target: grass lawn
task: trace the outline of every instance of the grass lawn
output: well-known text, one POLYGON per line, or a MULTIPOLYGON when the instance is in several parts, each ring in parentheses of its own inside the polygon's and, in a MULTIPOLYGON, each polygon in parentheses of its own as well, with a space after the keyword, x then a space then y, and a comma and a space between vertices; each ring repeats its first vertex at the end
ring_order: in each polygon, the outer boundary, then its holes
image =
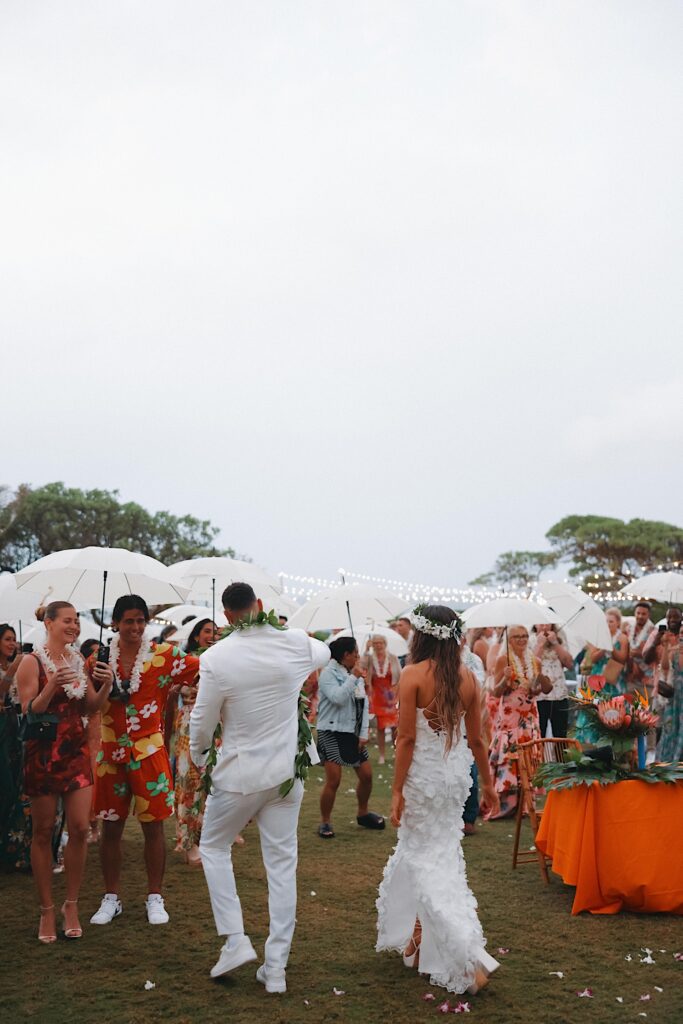
MULTIPOLYGON (((299 913, 285 996, 266 996, 250 964, 218 983, 207 977, 219 951, 202 870, 190 869, 169 853, 166 898, 172 924, 153 928, 146 924, 144 908, 145 885, 139 827, 132 821, 126 833, 122 916, 103 929, 86 924, 100 900, 101 888, 97 851, 91 848, 81 900, 84 939, 45 947, 37 942, 37 901, 30 876, 0 875, 2 926, 0 933, 0 1021, 17 1022, 124 1024, 232 1022, 418 1022, 441 1019, 437 1004, 422 1001, 425 992, 443 993, 403 966, 399 956, 374 953, 376 888, 395 839, 393 829, 374 834, 356 827, 352 771, 345 772, 335 814, 336 839, 324 843, 315 834, 321 772, 313 770, 300 822, 299 913), (153 990, 143 988, 148 978, 156 984, 153 990)), ((501 821, 481 827, 465 844, 470 883, 477 897, 490 951, 503 963, 486 990, 470 1000, 470 1020, 496 1024, 641 1024, 679 1024, 683 1019, 683 964, 673 960, 673 951, 683 950, 683 920, 672 916, 619 915, 612 917, 570 916, 573 892, 555 876, 546 888, 534 864, 510 871, 511 825, 501 821), (637 954, 642 947, 651 947, 656 964, 642 965, 637 954), (591 987, 594 998, 578 998, 576 992, 591 987), (563 980, 549 973, 563 970, 563 980)), ((247 930, 260 954, 267 929, 266 892, 256 827, 246 829, 246 846, 235 849, 234 857, 247 930)), ((374 809, 388 813, 391 769, 375 767, 374 809)), ((55 904, 63 899, 63 875, 55 878, 55 904)))

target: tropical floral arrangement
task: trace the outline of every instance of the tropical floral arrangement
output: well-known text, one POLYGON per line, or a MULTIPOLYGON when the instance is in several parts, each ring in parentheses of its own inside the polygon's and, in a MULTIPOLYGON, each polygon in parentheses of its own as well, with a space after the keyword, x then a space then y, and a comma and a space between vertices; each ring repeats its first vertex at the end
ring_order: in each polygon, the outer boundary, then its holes
MULTIPOLYGON (((294 767, 294 776, 282 783, 279 792, 281 797, 285 797, 293 787, 297 779, 306 780, 312 763, 309 754, 309 748, 312 742, 312 731, 308 720, 309 700, 302 691, 299 697, 298 708, 298 741, 294 767)), ((262 610, 255 614, 251 614, 220 630, 219 639, 224 639, 235 632, 264 625, 269 625, 280 630, 288 628, 281 624, 275 610, 267 611, 262 610)), ((200 792, 208 796, 212 787, 212 773, 216 765, 222 737, 222 729, 220 723, 216 729, 202 774, 200 792)), ((200 812, 202 800, 199 793, 193 811, 200 812)), ((201 648, 195 653, 200 654, 208 648, 201 648)))
POLYGON ((646 693, 636 691, 634 695, 607 696, 601 693, 600 676, 592 676, 576 697, 572 698, 592 724, 600 738, 596 747, 582 750, 570 748, 564 751, 565 761, 546 763, 539 766, 534 781, 536 786, 554 789, 564 789, 583 784, 590 785, 595 782, 604 785, 629 779, 650 782, 675 782, 683 779, 683 763, 657 763, 644 767, 634 767, 634 744, 640 739, 642 745, 646 733, 658 723, 658 716, 652 713, 646 693))

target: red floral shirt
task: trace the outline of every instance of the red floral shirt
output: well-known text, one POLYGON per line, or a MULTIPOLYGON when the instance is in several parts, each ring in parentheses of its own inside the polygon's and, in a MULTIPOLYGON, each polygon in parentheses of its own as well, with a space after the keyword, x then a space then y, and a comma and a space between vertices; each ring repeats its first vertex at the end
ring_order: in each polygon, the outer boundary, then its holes
POLYGON ((104 763, 114 766, 140 761, 153 754, 164 745, 163 728, 162 724, 170 687, 179 684, 186 684, 195 680, 199 671, 199 659, 195 656, 185 654, 180 648, 168 643, 152 644, 149 660, 143 664, 140 676, 140 685, 136 693, 128 693, 126 701, 113 700, 104 704, 101 719, 101 747, 97 757, 98 764, 104 763))

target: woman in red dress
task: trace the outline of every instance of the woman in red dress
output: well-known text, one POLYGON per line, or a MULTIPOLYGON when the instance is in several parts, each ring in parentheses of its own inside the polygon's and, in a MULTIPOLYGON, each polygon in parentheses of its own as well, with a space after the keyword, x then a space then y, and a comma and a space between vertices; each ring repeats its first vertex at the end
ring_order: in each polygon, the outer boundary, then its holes
POLYGON ((385 729, 392 728, 392 743, 395 743, 398 722, 397 691, 401 668, 397 657, 388 651, 386 638, 379 633, 370 637, 366 659, 367 681, 370 697, 370 714, 376 716, 379 752, 379 764, 384 765, 386 744, 385 729))
POLYGON ((65 937, 81 938, 77 904, 85 862, 93 780, 87 736, 87 714, 98 711, 109 695, 113 678, 109 667, 98 663, 92 675, 101 689, 96 691, 85 670, 83 658, 69 645, 78 638, 80 628, 76 609, 68 602, 54 601, 45 610, 46 642, 21 661, 16 678, 23 713, 49 714, 58 718, 55 738, 31 738, 24 741, 24 788, 31 801, 32 830, 31 864, 39 895, 41 916, 38 938, 43 944, 56 941, 55 907, 52 903, 52 837, 59 796, 63 798, 69 837, 64 856, 66 887, 66 899, 62 909, 65 937))

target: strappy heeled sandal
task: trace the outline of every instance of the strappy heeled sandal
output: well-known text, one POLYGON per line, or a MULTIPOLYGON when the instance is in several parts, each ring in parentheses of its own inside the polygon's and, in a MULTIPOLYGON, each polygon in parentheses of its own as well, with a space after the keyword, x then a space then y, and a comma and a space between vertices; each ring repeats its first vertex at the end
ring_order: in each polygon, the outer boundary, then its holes
POLYGON ((414 951, 410 954, 403 953, 403 961, 405 966, 411 968, 416 967, 419 963, 419 952, 421 944, 422 932, 421 927, 420 930, 416 929, 406 949, 408 949, 412 945, 414 951))
POLYGON ((43 915, 54 909, 54 905, 46 907, 40 906, 41 918, 39 928, 38 940, 44 944, 50 944, 56 941, 57 937, 56 933, 54 934, 46 934, 41 931, 42 921, 43 915))
POLYGON ((78 899, 74 900, 65 900, 61 910, 63 918, 63 931, 65 938, 73 940, 74 939, 80 939, 82 936, 82 927, 77 927, 67 928, 66 924, 65 907, 69 904, 78 904, 78 899))

